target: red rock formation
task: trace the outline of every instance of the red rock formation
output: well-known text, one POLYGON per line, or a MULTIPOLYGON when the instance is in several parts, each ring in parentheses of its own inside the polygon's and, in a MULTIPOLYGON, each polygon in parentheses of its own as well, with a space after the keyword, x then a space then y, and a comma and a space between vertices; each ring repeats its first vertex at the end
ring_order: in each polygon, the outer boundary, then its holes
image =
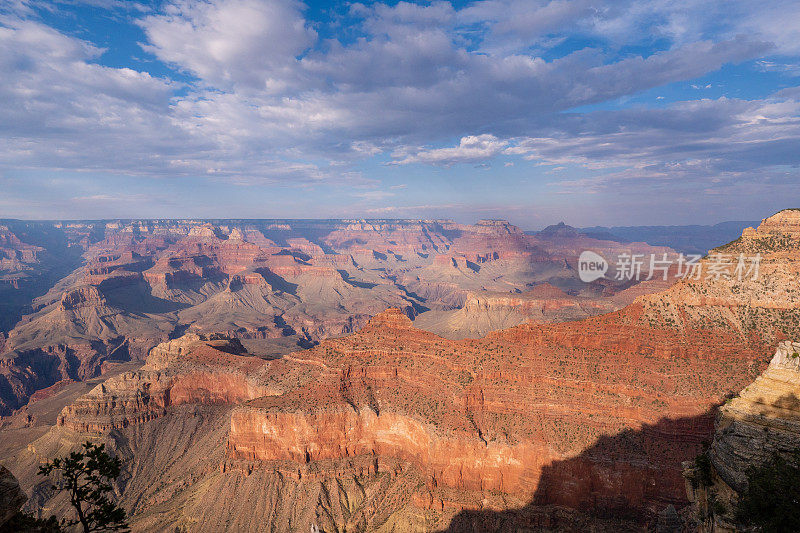
POLYGON ((180 339, 161 344, 152 350, 145 365, 139 370, 121 374, 110 379, 65 408, 59 416, 57 424, 77 431, 101 433, 157 418, 165 413, 167 408, 188 403, 217 404, 227 405, 270 394, 271 389, 258 381, 256 377, 265 364, 263 360, 252 357, 232 355, 223 350, 230 346, 227 341, 206 341, 196 335, 188 335, 180 339))
POLYGON ((85 307, 91 307, 104 306, 106 303, 105 299, 97 288, 93 286, 87 286, 72 290, 64 293, 61 299, 60 305, 61 311, 73 311, 85 307))
POLYGON ((334 248, 346 251, 351 254, 358 255, 369 255, 374 250, 385 252, 389 250, 405 256, 409 256, 421 253, 445 252, 449 245, 449 239, 443 234, 442 229, 446 231, 456 226, 450 221, 362 221, 344 221, 342 226, 329 233, 325 238, 325 243, 334 248))
POLYGON ((7 270, 18 270, 24 268, 24 264, 29 264, 36 263, 39 259, 39 254, 45 250, 41 247, 32 245, 22 242, 7 226, 0 226, 0 271, 7 270))
MULTIPOLYGON (((637 336, 629 321, 636 310, 587 322, 541 327, 526 326, 495 334, 482 341, 452 343, 412 328, 407 318, 396 310, 379 316, 357 334, 292 356, 336 373, 322 374, 311 388, 248 403, 234 413, 228 447, 230 457, 250 461, 310 461, 348 458, 364 454, 410 461, 427 477, 429 490, 450 489, 505 492, 521 499, 534 498, 543 470, 554 461, 561 461, 587 447, 602 436, 657 423, 661 418, 702 416, 698 421, 641 436, 642 453, 628 463, 623 454, 611 472, 600 457, 597 465, 589 458, 578 468, 596 481, 564 492, 549 490, 547 503, 581 507, 601 497, 627 496, 626 504, 636 510, 657 509, 659 505, 683 500, 680 460, 695 451, 712 426, 707 410, 725 391, 711 385, 710 380, 730 376, 728 383, 738 383, 759 354, 740 351, 742 345, 725 333, 685 336, 667 331, 637 336), (629 479, 650 479, 654 485, 641 493, 618 494, 623 486, 616 476, 627 469, 629 479), (666 376, 674 366, 684 367, 688 378, 666 376), (622 322, 615 333, 613 324, 622 322)), ((576 473, 561 472, 567 486, 576 473)))
MULTIPOLYGON (((356 335, 324 342, 318 347, 291 357, 323 370, 313 386, 246 403, 233 413, 228 449, 229 457, 251 463, 339 461, 365 455, 410 462, 426 479, 426 489, 436 501, 475 491, 497 491, 541 505, 555 504, 592 512, 627 512, 632 516, 649 517, 668 504, 686 504, 680 461, 693 457, 712 430, 713 409, 723 396, 749 382, 763 365, 764 355, 776 341, 797 329, 797 321, 782 318, 798 313, 798 297, 778 280, 798 275, 800 243, 794 241, 788 257, 782 243, 776 253, 767 252, 759 280, 684 281, 663 294, 646 297, 621 311, 579 322, 550 325, 525 325, 489 334, 485 339, 454 343, 412 328, 409 320, 397 309, 378 316, 356 335), (595 452, 569 459, 595 445, 595 452)), ((769 223, 755 234, 776 231, 769 223)), ((747 238, 738 247, 758 246, 747 238)))
MULTIPOLYGON (((147 504, 168 501, 167 492, 205 490, 219 482, 241 490, 250 474, 274 491, 291 476, 296 508, 325 509, 335 527, 357 524, 435 524, 442 527, 462 508, 488 507, 510 511, 539 497, 537 505, 559 504, 589 511, 598 502, 644 514, 684 500, 679 461, 692 453, 710 430, 709 406, 756 371, 763 349, 786 333, 797 305, 794 294, 774 282, 793 273, 792 252, 765 257, 763 282, 686 282, 657 297, 644 297, 622 311, 580 322, 551 325, 522 325, 475 340, 453 342, 413 327, 410 319, 424 303, 446 309, 476 294, 469 306, 482 305, 488 292, 503 306, 546 319, 605 297, 570 294, 545 284, 523 293, 544 279, 575 282, 575 274, 555 244, 531 238, 504 222, 486 222, 473 227, 442 222, 384 223, 353 222, 350 229, 310 222, 301 232, 291 224, 265 224, 255 228, 149 221, 106 227, 103 239, 86 245, 91 284, 81 270, 40 300, 40 308, 9 335, 14 354, 5 364, 14 399, 3 406, 15 407, 35 390, 67 378, 80 378, 123 349, 135 357, 187 327, 199 332, 224 331, 247 337, 269 336, 287 329, 313 339, 361 331, 273 361, 233 354, 194 335, 151 349, 144 369, 114 377, 64 410, 59 419, 61 430, 112 434, 159 443, 158 428, 185 423, 182 407, 209 406, 232 415, 212 452, 220 454, 212 482, 205 471, 179 483, 159 471, 148 471, 160 493, 151 500, 128 500, 142 514, 147 504), (306 483, 311 478, 326 487, 356 480, 343 492, 373 494, 355 511, 333 511, 326 497, 306 483), (633 432, 610 447, 618 452, 582 455, 606 437, 633 432), (69 366, 78 345, 89 347, 77 355, 82 371, 69 366), (59 352, 43 357, 60 339, 70 339, 59 352), (367 317, 390 306, 397 309, 377 315, 362 329, 367 317), (132 283, 108 286, 108 280, 130 278, 132 283), (381 491, 394 494, 388 501, 376 499, 381 491)), ((204 516, 216 521, 226 513, 219 497, 204 516)), ((609 292, 621 297, 626 285, 608 282, 609 292)), ((309 528, 312 516, 305 516, 298 527, 309 528)), ((283 504, 269 503, 264 516, 283 504)), ((149 468, 143 456, 136 468, 149 468)))

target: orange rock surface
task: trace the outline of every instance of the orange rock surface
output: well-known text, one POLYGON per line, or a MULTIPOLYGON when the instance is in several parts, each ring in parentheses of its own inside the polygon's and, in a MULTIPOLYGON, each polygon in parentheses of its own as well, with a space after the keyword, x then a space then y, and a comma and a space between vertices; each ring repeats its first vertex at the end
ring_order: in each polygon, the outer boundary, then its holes
MULTIPOLYGON (((582 515, 612 521, 612 527, 645 527, 665 506, 687 504, 681 462, 694 457, 711 433, 718 403, 757 376, 781 339, 800 337, 800 294, 794 289, 800 276, 800 242, 793 231, 800 212, 772 217, 718 253, 761 253, 760 275, 741 279, 723 276, 683 280, 661 293, 641 296, 624 309, 578 321, 553 324, 525 324, 490 333, 483 338, 452 341, 414 327, 407 309, 393 308, 377 315, 354 334, 324 340, 313 348, 274 359, 248 356, 228 341, 187 336, 156 347, 141 370, 113 378, 61 412, 58 431, 109 433, 120 450, 131 456, 137 470, 124 501, 143 530, 186 525, 189 529, 209 530, 232 521, 251 531, 266 524, 279 532, 320 526, 325 531, 352 529, 413 531, 587 526, 582 515), (196 421, 190 436, 217 465, 178 479, 154 464, 189 470, 180 455, 171 456, 157 445, 160 438, 182 443, 179 428, 196 421), (185 506, 154 515, 148 508, 171 497, 182 497, 185 506), (161 464, 147 455, 167 453, 161 464)), ((495 222, 476 232, 497 230, 495 222)), ((70 434, 52 434, 50 443, 70 434)))

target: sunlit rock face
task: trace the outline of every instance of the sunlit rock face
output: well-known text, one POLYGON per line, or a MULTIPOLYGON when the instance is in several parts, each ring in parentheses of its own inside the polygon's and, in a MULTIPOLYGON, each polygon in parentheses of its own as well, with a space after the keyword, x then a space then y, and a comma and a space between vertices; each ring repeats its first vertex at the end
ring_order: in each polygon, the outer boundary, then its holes
MULTIPOLYGON (((720 533, 736 531, 735 511, 738 498, 747 488, 747 472, 750 467, 759 465, 771 458, 774 453, 788 453, 800 447, 800 343, 784 341, 779 346, 767 369, 737 395, 722 406, 719 411, 713 441, 708 453, 711 465, 711 486, 687 482, 687 490, 699 517, 700 531, 720 533), (718 505, 712 505, 712 500, 722 503, 722 513, 718 505)), ((697 479, 697 468, 694 463, 686 463, 688 479, 697 479)))
POLYGON ((127 372, 111 378, 63 409, 57 420, 58 425, 76 431, 99 434, 157 418, 166 414, 168 408, 184 404, 230 405, 269 394, 272 390, 257 379, 265 363, 260 358, 236 356, 228 352, 237 344, 226 340, 208 341, 195 334, 188 335, 162 344, 152 349, 144 366, 137 371, 127 372))

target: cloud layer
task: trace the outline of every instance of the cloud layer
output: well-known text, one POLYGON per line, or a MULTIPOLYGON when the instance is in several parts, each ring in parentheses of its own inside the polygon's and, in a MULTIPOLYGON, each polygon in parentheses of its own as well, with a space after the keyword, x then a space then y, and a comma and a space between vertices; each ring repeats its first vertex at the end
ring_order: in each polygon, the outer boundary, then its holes
MULTIPOLYGON (((448 2, 342 5, 325 20, 309 18, 309 9, 295 0, 177 0, 150 10, 107 7, 143 32, 144 40, 134 46, 165 66, 171 74, 155 76, 133 68, 107 66, 101 46, 48 25, 32 3, 16 2, 0 14, 0 66, 6 79, 0 86, 0 170, 81 170, 159 177, 182 176, 260 184, 371 183, 356 167, 365 160, 383 161, 394 167, 476 165, 503 160, 582 168, 595 172, 591 178, 553 178, 561 189, 576 187, 600 190, 626 182, 656 180, 692 180, 699 189, 747 179, 784 180, 796 175, 800 91, 783 87, 761 96, 673 100, 670 104, 590 108, 679 82, 696 79, 729 65, 753 61, 753 68, 792 80, 800 51, 800 4, 789 1, 757 6, 749 2, 649 1, 603 5, 585 0, 483 0, 458 9, 448 2)), ((391 196, 376 192, 358 197, 378 202, 391 196)))

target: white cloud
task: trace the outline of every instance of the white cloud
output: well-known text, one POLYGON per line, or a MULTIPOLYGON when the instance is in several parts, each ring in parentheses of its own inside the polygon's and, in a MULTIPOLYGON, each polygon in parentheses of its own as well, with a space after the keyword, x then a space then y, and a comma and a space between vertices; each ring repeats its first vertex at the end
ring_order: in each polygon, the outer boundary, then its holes
MULTIPOLYGON (((188 85, 125 68, 98 65, 102 49, 48 27, 21 8, 0 19, 0 68, 5 78, 0 90, 0 168, 76 169, 157 176, 199 176, 238 183, 318 183, 328 181, 365 181, 349 171, 348 163, 390 152, 394 164, 481 164, 502 154, 521 154, 533 159, 598 168, 629 163, 634 168, 679 157, 681 138, 700 146, 703 131, 712 131, 720 144, 744 134, 704 101, 670 110, 674 118, 656 112, 583 115, 561 114, 577 106, 602 102, 680 80, 691 80, 730 63, 756 58, 771 50, 792 50, 792 20, 785 29, 769 29, 777 14, 770 8, 748 23, 750 38, 743 37, 720 4, 686 1, 687 16, 668 0, 598 7, 588 0, 485 0, 459 10, 448 2, 353 5, 347 40, 322 41, 304 16, 304 5, 294 0, 178 0, 138 21, 146 36, 145 48, 163 61, 196 78, 188 85), (614 45, 647 43, 653 34, 669 40, 671 46, 650 55, 624 55, 588 48, 546 61, 541 52, 572 33, 604 39, 614 45), (653 120, 683 128, 679 137, 671 130, 648 130, 653 120), (441 147, 445 139, 461 139, 457 146, 441 147), (617 141, 626 153, 602 143, 617 141), (663 150, 642 143, 663 141, 663 150)), ((749 143, 776 142, 774 131, 756 119, 749 143)), ((748 108, 744 101, 724 104, 727 110, 748 108)), ((748 9, 739 2, 728 10, 735 14, 748 9)))
POLYGON ((786 63, 767 60, 760 60, 756 62, 757 68, 764 72, 777 72, 785 74, 792 77, 800 77, 800 64, 796 63, 786 63))
POLYGON ((127 68, 105 67, 94 62, 102 51, 91 44, 65 35, 39 22, 3 15, 0 19, 0 69, 6 78, 0 89, 0 168, 46 168, 161 176, 168 175, 208 176, 239 182, 265 182, 306 183, 324 180, 349 180, 346 175, 304 160, 300 155, 280 151, 280 138, 291 120, 285 112, 255 116, 241 97, 233 93, 191 93, 182 99, 174 96, 178 83, 127 68), (269 135, 270 126, 275 126, 275 135, 269 135))
MULTIPOLYGON (((557 185, 572 188, 588 188, 607 187, 625 182, 625 187, 630 187, 632 182, 651 183, 656 180, 690 183, 725 183, 746 181, 766 183, 787 175, 781 171, 781 167, 797 167, 800 163, 800 152, 796 148, 800 143, 800 94, 778 93, 766 99, 750 101, 723 98, 678 103, 664 109, 632 109, 609 112, 597 112, 579 116, 569 129, 553 130, 550 136, 514 139, 507 151, 533 161, 561 165, 576 165, 602 172, 596 176, 576 181, 560 181, 557 185)), ((796 180, 796 173, 792 172, 785 179, 796 180)))
POLYGON ((733 14, 736 18, 735 32, 754 34, 765 40, 774 43, 779 54, 794 55, 800 54, 800 4, 795 0, 774 0, 765 5, 759 2, 743 2, 732 4, 733 14))
POLYGON ((352 192, 352 196, 365 200, 370 201, 374 201, 381 200, 395 196, 395 193, 390 191, 376 190, 368 191, 353 193, 352 192))
POLYGON ((193 74, 210 86, 218 89, 235 87, 240 90, 252 90, 268 93, 279 93, 289 89, 295 74, 296 57, 310 47, 316 39, 316 32, 307 26, 301 12, 302 3, 291 0, 240 0, 210 1, 181 0, 167 6, 165 14, 148 16, 140 22, 150 43, 145 48, 161 59, 193 74))
POLYGON ((465 208, 465 206, 458 204, 425 204, 421 205, 399 206, 387 206, 369 209, 365 212, 375 215, 389 215, 396 216, 400 214, 407 216, 417 216, 422 213, 455 209, 465 208))
POLYGON ((0 16, 0 69, 6 78, 0 89, 0 152, 4 166, 31 167, 70 167, 102 170, 123 168, 129 171, 135 162, 144 168, 153 164, 150 153, 161 153, 189 140, 186 134, 169 121, 169 100, 175 87, 175 83, 126 68, 117 69, 105 67, 91 62, 101 52, 91 44, 68 37, 40 23, 0 16))
POLYGON ((396 158, 391 164, 402 165, 414 163, 448 166, 458 163, 479 163, 496 156, 507 146, 508 142, 499 140, 494 135, 488 134, 473 136, 468 136, 461 138, 459 145, 454 147, 429 149, 414 149, 409 154, 409 149, 402 149, 392 155, 396 158))

